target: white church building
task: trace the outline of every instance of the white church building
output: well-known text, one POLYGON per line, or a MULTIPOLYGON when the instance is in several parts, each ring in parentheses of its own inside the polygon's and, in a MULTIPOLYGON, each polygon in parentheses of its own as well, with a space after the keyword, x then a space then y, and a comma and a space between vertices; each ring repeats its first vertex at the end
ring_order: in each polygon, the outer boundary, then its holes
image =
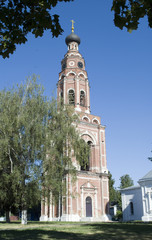
POLYGON ((152 221, 152 170, 149 172, 142 178, 138 180, 139 185, 130 187, 123 189, 121 189, 122 206, 123 216, 123 221, 132 221, 137 220, 148 221, 152 221))

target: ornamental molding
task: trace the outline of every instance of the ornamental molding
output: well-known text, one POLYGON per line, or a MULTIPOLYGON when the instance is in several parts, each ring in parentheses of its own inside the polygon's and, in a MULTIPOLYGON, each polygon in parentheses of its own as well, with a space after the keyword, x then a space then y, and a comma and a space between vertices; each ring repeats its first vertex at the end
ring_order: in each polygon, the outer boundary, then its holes
POLYGON ((86 117, 90 123, 90 118, 88 116, 84 115, 82 118, 83 121, 86 117))
POLYGON ((67 55, 70 56, 77 56, 81 57, 82 56, 78 53, 71 53, 67 55))
POLYGON ((68 74, 74 74, 76 77, 76 73, 74 71, 70 71, 65 75, 68 76, 70 75, 68 74))
POLYGON ((100 124, 99 120, 97 118, 93 118, 92 121, 93 124, 95 120, 96 121, 97 121, 98 124, 100 124))
POLYGON ((81 137, 85 135, 87 135, 92 139, 93 143, 93 145, 96 145, 96 141, 95 137, 92 133, 88 131, 85 131, 80 134, 81 137))
POLYGON ((81 71, 78 75, 78 78, 81 74, 82 75, 86 78, 88 77, 82 72, 81 71))

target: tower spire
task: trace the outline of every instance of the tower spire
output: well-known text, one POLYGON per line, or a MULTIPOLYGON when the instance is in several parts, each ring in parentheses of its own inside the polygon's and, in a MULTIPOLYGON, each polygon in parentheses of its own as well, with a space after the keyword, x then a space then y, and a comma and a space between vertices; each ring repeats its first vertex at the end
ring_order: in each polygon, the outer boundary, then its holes
POLYGON ((72 24, 71 32, 72 31, 74 34, 74 22, 75 24, 74 20, 71 20, 72 24))

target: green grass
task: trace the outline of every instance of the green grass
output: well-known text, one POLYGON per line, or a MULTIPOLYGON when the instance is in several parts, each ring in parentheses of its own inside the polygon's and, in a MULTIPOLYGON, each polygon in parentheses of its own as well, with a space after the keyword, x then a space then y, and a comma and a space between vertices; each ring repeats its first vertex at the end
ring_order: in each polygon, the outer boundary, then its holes
POLYGON ((8 224, 4 223, 0 223, 0 240, 59 240, 102 240, 106 239, 111 240, 111 239, 120 240, 133 240, 131 239, 140 240, 152 240, 152 223, 147 224, 145 223, 119 223, 115 222, 109 223, 82 223, 48 222, 31 222, 26 225, 22 225, 16 222, 17 223, 12 223, 8 224))

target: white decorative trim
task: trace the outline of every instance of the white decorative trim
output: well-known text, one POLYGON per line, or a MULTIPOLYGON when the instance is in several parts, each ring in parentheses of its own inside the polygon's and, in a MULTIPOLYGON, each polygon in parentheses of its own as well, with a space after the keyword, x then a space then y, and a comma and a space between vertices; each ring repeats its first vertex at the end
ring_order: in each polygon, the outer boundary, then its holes
POLYGON ((48 221, 48 216, 44 215, 41 215, 39 221, 42 221, 40 222, 44 221, 48 221))
POLYGON ((92 179, 89 175, 88 177, 77 176, 78 180, 79 179, 91 180, 96 181, 101 179, 98 179, 98 176, 96 176, 93 178, 92 179))
POLYGON ((81 108, 77 107, 76 106, 75 110, 81 112, 82 111, 81 108))
POLYGON ((83 195, 83 187, 81 190, 81 217, 84 217, 84 212, 83 199, 84 198, 83 195))
POLYGON ((101 131, 100 129, 99 136, 99 144, 100 158, 100 169, 102 172, 102 153, 101 140, 101 131))
POLYGON ((62 89, 59 93, 59 97, 61 97, 61 93, 63 93, 63 91, 62 89))
POLYGON ((86 91, 84 89, 80 89, 80 94, 82 90, 85 94, 85 98, 86 96, 86 91))
POLYGON ((72 90, 73 90, 75 94, 75 89, 74 88, 70 88, 67 90, 67 94, 69 94, 69 91, 72 90))
POLYGON ((93 145, 96 145, 96 140, 93 134, 87 131, 83 132, 79 135, 82 137, 83 135, 87 135, 92 138, 93 142, 93 145))
POLYGON ((63 74, 60 75, 59 80, 61 80, 63 76, 64 78, 65 76, 64 72, 63 74))
POLYGON ((68 56, 73 56, 71 55, 76 56, 80 56, 80 57, 82 56, 78 53, 72 53, 68 54, 68 56))
POLYGON ((99 120, 97 118, 93 118, 92 121, 92 123, 95 121, 99 122, 97 123, 100 124, 99 120))
POLYGON ((66 97, 66 93, 65 95, 66 91, 66 79, 63 83, 63 85, 64 93, 63 91, 64 97, 64 103, 65 105, 67 101, 66 97))
MULTIPOLYGON (((90 106, 90 91, 88 79, 87 80, 87 106, 89 106, 90 106)), ((89 107, 88 107, 87 111, 88 111, 89 114, 90 112, 90 111, 89 107)))
POLYGON ((71 67, 75 65, 75 62, 73 61, 69 61, 69 66, 71 66, 71 67))
POLYGON ((80 99, 79 92, 79 80, 80 79, 76 78, 77 84, 77 102, 78 104, 80 99))
POLYGON ((73 71, 69 71, 66 75, 66 76, 70 76, 68 75, 71 74, 71 73, 75 75, 76 77, 76 73, 73 71))
POLYGON ((89 117, 85 115, 85 116, 82 117, 82 120, 84 120, 84 118, 87 118, 89 122, 90 122, 90 121, 89 117))
POLYGON ((82 72, 81 71, 78 75, 78 78, 81 74, 82 75, 86 78, 88 77, 82 72))
POLYGON ((90 114, 90 111, 89 110, 85 110, 85 114, 86 113, 90 114))
POLYGON ((80 220, 80 216, 77 214, 65 214, 61 216, 61 221, 66 221, 79 222, 80 220))

